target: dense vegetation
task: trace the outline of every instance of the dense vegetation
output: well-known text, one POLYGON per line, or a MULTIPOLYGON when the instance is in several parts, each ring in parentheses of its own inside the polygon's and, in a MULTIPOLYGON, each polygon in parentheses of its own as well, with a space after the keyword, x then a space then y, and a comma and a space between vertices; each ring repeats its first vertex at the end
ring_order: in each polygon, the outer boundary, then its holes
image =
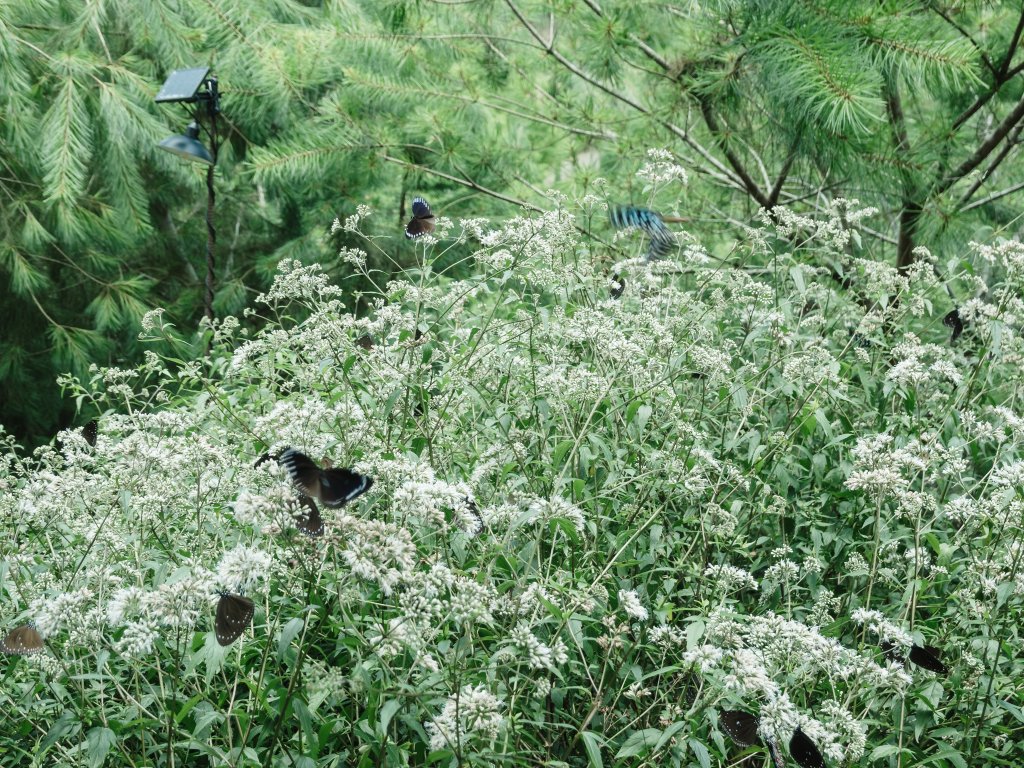
MULTIPOLYGON (((29 446, 44 442, 76 416, 54 382, 63 370, 84 375, 91 361, 120 365, 140 359, 135 333, 144 311, 162 306, 181 327, 193 327, 201 315, 205 199, 201 172, 154 148, 159 140, 184 128, 184 112, 152 102, 170 69, 209 63, 219 77, 228 132, 217 169, 217 313, 239 313, 268 284, 281 257, 319 262, 335 277, 350 274, 335 255, 346 236, 326 239, 326 224, 365 203, 378 210, 376 233, 388 231, 406 214, 411 195, 427 193, 442 211, 457 216, 515 215, 521 205, 546 210, 546 189, 642 203, 649 193, 633 177, 636 161, 648 147, 667 147, 692 176, 685 196, 659 203, 691 219, 709 249, 725 248, 758 210, 779 204, 823 215, 834 198, 858 198, 882 213, 856 233, 869 257, 907 267, 918 244, 940 253, 962 252, 970 240, 991 241, 1015 222, 1014 195, 1024 183, 1015 151, 1023 124, 1019 3, 731 1, 696 3, 492 0, 464 3, 255 0, 244 3, 149 0, 22 0, 0 3, 0 192, 0 265, 6 333, 0 343, 0 420, 29 446)), ((391 271, 408 264, 412 252, 393 241, 373 265, 391 271)))
POLYGON ((0 191, 0 274, 8 281, 0 371, 0 652, 0 765, 232 766, 767 765, 769 741, 804 767, 789 738, 802 732, 829 766, 1017 766, 1024 760, 1019 653, 1024 586, 1024 419, 1020 405, 1024 263, 1013 204, 1024 180, 1016 149, 1024 123, 1024 8, 1010 3, 739 1, 681 5, 591 0, 416 3, 0 0, 0 191), (151 101, 167 70, 206 61, 217 69, 229 131, 218 165, 218 320, 200 327, 204 197, 201 172, 153 149, 182 116, 151 101), (309 508, 278 462, 259 459, 289 447, 374 478, 371 490, 338 509, 321 505, 324 535, 310 536, 309 508), (680 216, 664 258, 648 260, 644 233, 613 231, 609 206, 628 201, 680 216), (225 592, 253 600, 254 616, 225 647, 214 630, 225 592), (435 234, 411 242, 401 235, 414 195, 426 195, 437 214, 435 234), (761 744, 737 744, 733 712, 756 716, 761 744), (95 433, 52 430, 97 417, 95 433))

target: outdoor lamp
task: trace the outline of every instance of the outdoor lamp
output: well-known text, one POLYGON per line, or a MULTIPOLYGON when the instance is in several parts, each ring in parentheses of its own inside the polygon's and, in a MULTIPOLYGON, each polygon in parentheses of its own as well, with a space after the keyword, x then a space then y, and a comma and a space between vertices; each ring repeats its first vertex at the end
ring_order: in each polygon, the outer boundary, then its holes
POLYGON ((193 121, 187 127, 184 134, 171 136, 160 142, 158 146, 163 149, 187 160, 214 165, 214 158, 199 139, 200 131, 199 125, 193 121))
POLYGON ((157 145, 162 149, 189 161, 206 164, 207 205, 206 220, 208 234, 206 252, 207 267, 204 297, 204 314, 210 321, 214 319, 213 310, 215 267, 214 261, 215 231, 213 219, 215 197, 213 179, 219 146, 217 127, 217 117, 220 112, 219 95, 216 76, 210 75, 208 66, 171 71, 154 100, 158 103, 178 103, 184 105, 191 118, 184 134, 174 135, 163 140, 157 145), (200 140, 201 131, 206 131, 210 141, 210 151, 200 140))

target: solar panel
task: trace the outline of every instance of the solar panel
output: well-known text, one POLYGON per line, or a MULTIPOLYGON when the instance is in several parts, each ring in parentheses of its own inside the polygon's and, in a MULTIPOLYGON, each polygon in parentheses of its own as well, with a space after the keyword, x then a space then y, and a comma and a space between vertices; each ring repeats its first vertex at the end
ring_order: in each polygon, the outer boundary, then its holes
POLYGON ((195 100, 195 94, 206 79, 210 67, 198 67, 172 71, 169 75, 155 99, 156 102, 186 102, 195 100))

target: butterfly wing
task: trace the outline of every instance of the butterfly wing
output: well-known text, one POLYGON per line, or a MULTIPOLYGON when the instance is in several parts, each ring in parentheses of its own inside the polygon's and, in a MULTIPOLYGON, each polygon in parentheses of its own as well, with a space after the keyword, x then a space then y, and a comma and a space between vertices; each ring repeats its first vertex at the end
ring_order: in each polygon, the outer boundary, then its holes
POLYGON ((762 743, 758 731, 759 720, 755 715, 740 711, 722 711, 719 716, 719 723, 722 729, 733 741, 742 746, 749 746, 762 743))
POLYGON ((414 218, 409 221, 406 227, 405 232, 406 237, 410 239, 415 239, 433 232, 435 228, 434 217, 428 217, 426 218, 414 218))
POLYGON ((267 462, 271 460, 276 460, 279 458, 274 455, 267 452, 262 454, 253 465, 253 469, 258 469, 262 465, 267 462))
POLYGON ((295 524, 299 531, 309 536, 314 538, 322 536, 324 531, 324 522, 315 501, 307 495, 300 495, 299 504, 305 508, 305 512, 299 514, 296 518, 295 524))
POLYGON ((918 666, 936 673, 944 675, 948 673, 948 669, 939 658, 941 652, 938 648, 927 646, 921 646, 914 644, 911 649, 909 655, 910 661, 918 666))
POLYGON ((433 232, 435 228, 435 224, 434 217, 429 205, 425 199, 421 197, 415 197, 412 203, 413 218, 407 224, 405 230, 405 234, 407 238, 414 239, 433 232))
POLYGON ((340 507, 368 491, 373 485, 373 479, 345 468, 334 468, 320 471, 320 491, 319 498, 322 503, 329 507, 340 507))
POLYGON ((950 343, 955 342, 960 336, 965 328, 962 320, 959 315, 958 308, 954 307, 955 308, 945 315, 943 319, 943 324, 952 329, 950 343))
POLYGON ((433 216, 429 205, 425 199, 421 197, 415 197, 412 202, 412 208, 413 216, 420 219, 424 218, 428 218, 433 216))
POLYGON ((82 434, 84 438, 90 446, 95 447, 98 434, 98 423, 96 419, 92 419, 82 429, 82 434))
POLYGON ((633 206, 612 207, 609 211, 611 223, 617 228, 635 227, 644 231, 650 238, 650 243, 646 257, 648 261, 665 256, 675 249, 675 237, 667 227, 659 214, 649 209, 633 206))
POLYGON ((826 768, 823 756, 815 744, 798 726, 790 741, 789 749, 792 757, 803 768, 826 768))
POLYGON ((215 630, 217 642, 222 646, 227 646, 234 642, 245 630, 252 621, 254 614, 254 603, 250 598, 237 594, 223 593, 218 603, 215 621, 215 630))
POLYGON ((278 459, 279 464, 284 467, 292 481, 305 495, 315 498, 321 498, 321 470, 314 461, 304 454, 292 448, 287 448, 280 455, 278 459))
POLYGON ((10 630, 0 643, 0 648, 4 653, 18 655, 27 655, 36 653, 42 650, 44 644, 42 638, 36 629, 30 623, 10 630))
POLYGON ((610 295, 612 299, 618 299, 623 295, 626 285, 625 279, 618 274, 620 273, 613 273, 611 280, 610 295))

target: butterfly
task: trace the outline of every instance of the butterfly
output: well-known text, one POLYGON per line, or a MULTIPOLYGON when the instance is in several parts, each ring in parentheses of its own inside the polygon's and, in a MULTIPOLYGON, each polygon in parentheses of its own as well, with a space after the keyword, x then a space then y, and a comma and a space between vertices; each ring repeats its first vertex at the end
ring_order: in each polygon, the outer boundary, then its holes
MULTIPOLYGON (((918 666, 941 675, 947 675, 949 670, 940 659, 940 649, 930 646, 920 646, 915 643, 911 647, 908 657, 911 662, 918 666)), ((889 642, 882 642, 880 646, 886 658, 895 661, 901 661, 902 658, 898 651, 898 646, 889 642)))
MULTIPOLYGON (((741 746, 766 745, 776 768, 784 768, 785 764, 777 743, 772 739, 763 739, 758 731, 759 718, 751 714, 740 711, 723 711, 720 715, 719 720, 722 730, 741 746)), ((825 768, 824 758, 813 741, 797 726, 789 742, 790 755, 803 768, 825 768)))
POLYGON ((44 644, 41 636, 31 622, 11 630, 0 642, 0 650, 7 654, 22 655, 34 654, 42 650, 44 644))
POLYGON ((947 327, 952 329, 950 341, 951 344, 957 340, 961 335, 964 329, 964 324, 959 315, 958 308, 954 307, 950 312, 945 315, 942 322, 947 327))
POLYGON ((345 468, 320 468, 314 461, 304 454, 292 448, 286 448, 277 459, 279 464, 285 468, 293 482, 302 493, 332 508, 340 507, 369 490, 373 484, 373 479, 345 468))
POLYGON ((375 346, 373 337, 368 334, 364 334, 355 340, 355 344, 365 350, 371 350, 375 346))
POLYGON ((95 447, 98 433, 98 421, 95 419, 91 419, 82 429, 82 435, 90 446, 95 447))
POLYGON ((217 641, 222 646, 227 646, 233 643, 242 634, 252 621, 254 614, 254 605, 253 600, 242 595, 225 592, 221 592, 217 607, 214 627, 217 641))
POLYGON ((406 238, 414 239, 433 232, 435 228, 435 224, 434 217, 429 205, 425 199, 421 197, 415 197, 412 203, 413 217, 406 226, 405 231, 406 238))
POLYGON ((299 531, 309 536, 314 538, 322 536, 324 531, 324 522, 317 506, 314 500, 305 494, 301 494, 299 498, 299 504, 306 508, 306 512, 295 517, 295 524, 299 531))
MULTIPOLYGON (((632 206, 616 206, 609 209, 609 214, 612 225, 619 229, 632 227, 642 229, 650 238, 650 244, 645 258, 650 261, 667 255, 673 251, 676 245, 675 236, 664 224, 665 219, 659 214, 649 209, 632 206)), ((679 217, 670 217, 670 221, 677 221, 679 217)))
POLYGON ((613 273, 611 280, 610 295, 612 299, 618 299, 623 295, 626 285, 625 279, 618 274, 620 273, 613 273))

